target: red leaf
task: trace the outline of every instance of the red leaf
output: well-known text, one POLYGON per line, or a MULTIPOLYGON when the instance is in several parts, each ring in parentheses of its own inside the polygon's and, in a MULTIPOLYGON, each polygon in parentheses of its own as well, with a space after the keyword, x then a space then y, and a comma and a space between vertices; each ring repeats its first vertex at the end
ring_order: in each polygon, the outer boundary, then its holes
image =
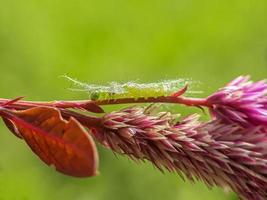
POLYGON ((21 135, 21 136, 35 153, 48 165, 55 166, 56 170, 67 175, 78 177, 85 177, 97 175, 98 163, 98 156, 95 144, 91 137, 78 121, 73 118, 71 118, 67 121, 63 119, 60 113, 56 108, 46 107, 39 107, 21 111, 12 111, 5 109, 1 109, 2 116, 13 122, 17 130, 15 133, 21 135))

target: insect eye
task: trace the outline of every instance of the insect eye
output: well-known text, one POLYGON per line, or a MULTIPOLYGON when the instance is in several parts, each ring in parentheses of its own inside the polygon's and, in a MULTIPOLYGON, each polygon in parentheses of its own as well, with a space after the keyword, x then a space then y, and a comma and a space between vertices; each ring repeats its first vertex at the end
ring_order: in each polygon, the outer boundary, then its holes
POLYGON ((100 94, 96 92, 92 92, 90 95, 90 99, 93 100, 98 100, 100 95, 100 94))

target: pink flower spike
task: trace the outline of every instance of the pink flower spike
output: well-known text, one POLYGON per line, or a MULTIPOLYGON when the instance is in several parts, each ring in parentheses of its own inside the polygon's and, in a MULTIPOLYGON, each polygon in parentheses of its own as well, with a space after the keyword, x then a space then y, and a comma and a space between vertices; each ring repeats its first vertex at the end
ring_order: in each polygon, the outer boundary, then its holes
POLYGON ((210 109, 211 112, 214 117, 225 121, 232 122, 237 122, 244 126, 249 126, 262 125, 267 127, 267 85, 266 80, 255 82, 250 81, 248 76, 240 76, 232 81, 224 87, 219 90, 212 95, 207 98, 207 101, 212 105, 210 109))
POLYGON ((225 188, 229 188, 238 193, 241 198, 245 200, 266 200, 267 196, 267 137, 267 129, 261 126, 246 128, 237 123, 227 123, 219 119, 215 119, 208 122, 199 122, 198 115, 191 115, 177 122, 176 116, 169 113, 159 113, 155 114, 147 113, 146 109, 138 107, 131 107, 123 110, 110 113, 103 116, 102 121, 103 126, 101 130, 97 130, 97 140, 106 147, 110 148, 117 153, 128 156, 135 161, 139 160, 152 162, 155 167, 162 171, 166 169, 170 171, 176 172, 194 182, 194 180, 202 180, 208 187, 217 186, 225 188))

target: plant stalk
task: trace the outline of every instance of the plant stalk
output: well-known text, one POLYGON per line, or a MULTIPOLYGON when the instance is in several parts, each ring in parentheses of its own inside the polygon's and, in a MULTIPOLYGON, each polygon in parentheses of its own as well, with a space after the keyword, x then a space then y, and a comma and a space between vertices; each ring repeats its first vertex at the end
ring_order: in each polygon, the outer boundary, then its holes
MULTIPOLYGON (((179 104, 187 106, 207 107, 211 107, 212 105, 204 98, 199 98, 181 97, 165 96, 161 96, 159 97, 137 98, 121 98, 117 99, 101 100, 89 100, 67 101, 53 101, 49 102, 33 101, 20 101, 14 102, 13 101, 12 106, 24 107, 25 109, 37 106, 47 106, 61 108, 65 109, 68 108, 73 108, 82 107, 91 103, 93 104, 100 105, 104 105, 125 104, 148 103, 162 103, 179 104)), ((10 101, 12 100, 8 99, 5 99, 1 98, 0 101, 0 106, 5 104, 10 101)))

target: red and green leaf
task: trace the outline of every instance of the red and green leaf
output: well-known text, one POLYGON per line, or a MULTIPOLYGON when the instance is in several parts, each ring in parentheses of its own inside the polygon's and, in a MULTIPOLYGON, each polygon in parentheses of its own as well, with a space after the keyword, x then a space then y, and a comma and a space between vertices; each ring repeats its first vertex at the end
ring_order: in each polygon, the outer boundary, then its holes
POLYGON ((68 120, 63 119, 58 109, 50 107, 37 107, 21 111, 12 111, 4 108, 0 109, 0 113, 9 129, 16 135, 22 138, 39 157, 43 161, 50 166, 54 166, 56 170, 67 175, 78 177, 85 177, 97 175, 98 163, 98 156, 96 147, 94 141, 85 129, 76 119, 72 118, 68 120))

